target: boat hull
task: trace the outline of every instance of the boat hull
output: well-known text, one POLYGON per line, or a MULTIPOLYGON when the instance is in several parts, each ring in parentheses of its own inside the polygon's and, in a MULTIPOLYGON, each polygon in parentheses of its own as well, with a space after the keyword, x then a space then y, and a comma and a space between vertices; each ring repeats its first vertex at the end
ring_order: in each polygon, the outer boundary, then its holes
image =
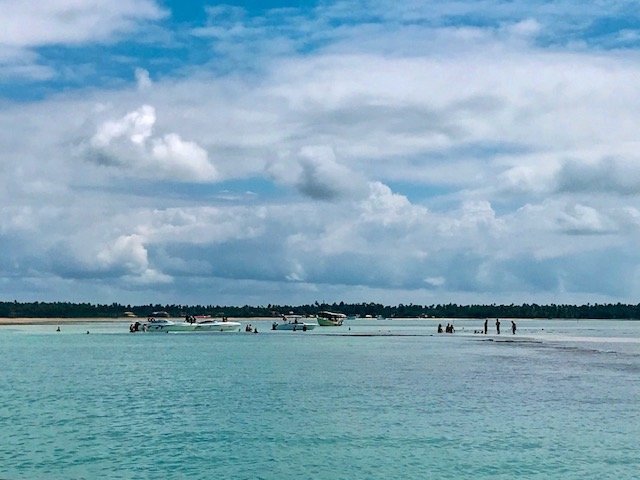
POLYGON ((341 326, 346 318, 347 317, 345 314, 327 311, 320 311, 317 316, 317 321, 320 326, 341 326))
POLYGON ((240 322, 203 322, 194 324, 195 327, 193 331, 202 332, 232 332, 239 331, 242 326, 240 322))
POLYGON ((273 326, 273 330, 292 331, 308 331, 313 330, 316 326, 316 324, 308 323, 280 323, 273 326))
POLYGON ((343 319, 340 319, 334 320, 326 318, 318 317, 317 320, 319 326, 341 326, 343 323, 343 319))
POLYGON ((218 332, 233 332, 241 330, 241 323, 237 322, 230 322, 208 321, 197 323, 184 322, 158 321, 150 321, 152 322, 143 323, 136 329, 130 329, 130 331, 138 331, 150 333, 195 333, 218 332))

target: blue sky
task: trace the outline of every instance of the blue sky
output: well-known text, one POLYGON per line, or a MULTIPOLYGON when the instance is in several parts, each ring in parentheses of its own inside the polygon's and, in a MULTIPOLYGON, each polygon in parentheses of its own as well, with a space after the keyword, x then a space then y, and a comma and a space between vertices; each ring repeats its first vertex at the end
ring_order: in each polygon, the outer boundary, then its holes
POLYGON ((238 2, 227 4, 149 0, 0 1, 0 252, 0 299, 143 303, 260 304, 326 301, 404 303, 637 302, 640 292, 640 170, 637 127, 640 123, 640 17, 635 2, 411 1, 238 2))

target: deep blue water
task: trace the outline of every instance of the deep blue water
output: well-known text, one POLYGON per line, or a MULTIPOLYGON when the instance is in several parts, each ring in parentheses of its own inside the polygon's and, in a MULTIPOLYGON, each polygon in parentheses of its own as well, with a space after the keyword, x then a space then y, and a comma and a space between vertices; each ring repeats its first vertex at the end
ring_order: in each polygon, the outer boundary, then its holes
POLYGON ((504 334, 510 323, 503 320, 501 337, 472 334, 483 321, 455 321, 457 332, 452 335, 433 335, 437 323, 432 320, 357 320, 338 328, 317 328, 312 332, 269 332, 269 322, 256 322, 261 334, 128 334, 128 323, 112 324, 62 325, 60 334, 51 326, 0 327, 0 479, 194 479, 217 478, 244 479, 514 479, 633 479, 640 471, 637 443, 640 438, 640 322, 605 321, 518 321, 518 335, 504 334))

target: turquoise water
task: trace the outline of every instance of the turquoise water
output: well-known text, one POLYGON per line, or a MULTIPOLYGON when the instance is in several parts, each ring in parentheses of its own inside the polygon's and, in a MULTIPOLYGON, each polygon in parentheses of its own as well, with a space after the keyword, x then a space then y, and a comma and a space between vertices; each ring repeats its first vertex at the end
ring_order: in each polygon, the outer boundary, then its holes
POLYGON ((508 321, 502 321, 502 336, 472 334, 483 321, 455 321, 457 334, 436 336, 434 320, 357 320, 338 328, 317 328, 311 332, 270 332, 269 322, 253 321, 261 334, 128 334, 128 323, 110 324, 62 325, 60 334, 51 326, 0 327, 0 479, 194 479, 217 478, 244 479, 517 479, 636 479, 640 468, 637 442, 640 437, 640 322, 606 321, 518 321, 518 335, 511 336, 508 321))

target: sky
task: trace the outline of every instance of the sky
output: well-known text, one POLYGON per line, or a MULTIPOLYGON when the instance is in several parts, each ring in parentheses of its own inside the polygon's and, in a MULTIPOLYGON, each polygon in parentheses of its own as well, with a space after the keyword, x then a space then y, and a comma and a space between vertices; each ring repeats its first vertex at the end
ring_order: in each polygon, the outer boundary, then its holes
POLYGON ((636 1, 422 0, 184 2, 177 0, 0 0, 0 301, 57 301, 135 304, 267 305, 324 302, 374 302, 387 304, 490 303, 639 303, 640 295, 640 15, 636 1))

